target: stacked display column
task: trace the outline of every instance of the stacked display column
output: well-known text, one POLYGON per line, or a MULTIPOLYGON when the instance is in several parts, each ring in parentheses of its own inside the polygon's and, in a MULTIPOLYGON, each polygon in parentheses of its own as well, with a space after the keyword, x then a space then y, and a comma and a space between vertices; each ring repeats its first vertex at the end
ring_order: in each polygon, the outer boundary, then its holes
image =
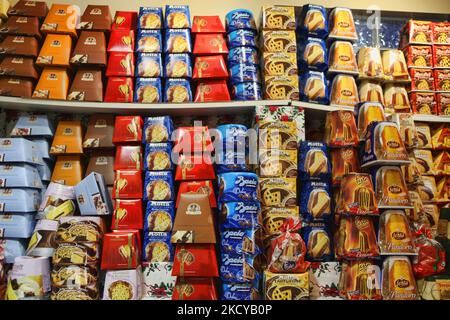
POLYGON ((39 71, 35 66, 35 59, 38 55, 39 50, 42 37, 39 29, 43 20, 49 11, 46 2, 36 2, 34 7, 26 6, 27 1, 18 1, 13 8, 8 10, 8 17, 0 32, 5 38, 0 46, 2 54, 4 57, 0 66, 0 73, 2 76, 0 79, 0 84, 2 95, 21 97, 31 97, 33 93, 35 83, 39 77, 39 71))
POLYGON ((257 39, 258 33, 254 17, 252 12, 244 9, 230 11, 226 16, 226 27, 229 51, 228 58, 228 66, 230 74, 233 73, 237 76, 230 84, 232 89, 231 91, 233 100, 243 101, 250 100, 262 100, 261 80, 259 74, 259 65, 260 59, 258 53, 258 46, 257 39), (247 77, 243 77, 244 73, 239 74, 240 70, 242 71, 246 70, 247 77))
POLYGON ((164 41, 164 65, 165 71, 164 98, 164 102, 175 103, 191 102, 193 100, 191 84, 190 80, 192 76, 192 61, 191 55, 192 51, 191 26, 189 6, 178 6, 166 5, 165 12, 165 19, 164 26, 165 30, 164 41))
POLYGON ((109 55, 106 72, 107 84, 104 102, 119 102, 126 103, 133 102, 134 91, 133 78, 135 75, 135 59, 134 55, 135 47, 135 34, 137 25, 137 13, 133 12, 117 11, 111 28, 111 32, 107 49, 109 55))
POLYGON ((228 72, 224 56, 229 53, 224 36, 225 30, 218 16, 195 16, 193 28, 194 42, 194 47, 193 52, 195 59, 193 78, 196 82, 196 92, 194 100, 196 102, 225 101, 229 101, 230 97, 226 81, 228 77, 228 72))
POLYGON ((76 72, 67 98, 68 100, 98 102, 102 102, 104 90, 103 80, 104 72, 107 62, 106 43, 106 39, 109 35, 111 28, 111 15, 109 6, 95 5, 88 5, 81 18, 81 22, 76 28, 81 29, 78 40, 71 56, 70 62, 75 68, 76 72))
POLYGON ((142 139, 142 130, 143 124, 140 116, 118 116, 115 120, 113 142, 116 146, 116 153, 114 166, 115 174, 112 197, 115 203, 111 226, 112 232, 104 235, 101 265, 101 270, 107 270, 103 298, 107 300, 141 300, 141 271, 140 267, 141 243, 141 231, 143 227, 142 197, 143 193, 143 183, 142 179, 143 159, 141 143, 142 139))
POLYGON ((134 102, 145 103, 155 103, 163 101, 162 86, 161 80, 164 76, 162 53, 163 49, 163 19, 162 8, 156 7, 141 7, 139 11, 138 22, 138 29, 136 41, 136 68, 135 72, 136 80, 134 98, 134 102))
POLYGON ((175 179, 181 182, 177 203, 177 209, 171 241, 175 246, 174 264, 172 272, 172 276, 178 276, 173 296, 173 300, 193 300, 197 299, 208 300, 218 300, 215 282, 215 278, 219 277, 216 253, 216 235, 211 198, 215 196, 209 183, 216 178, 211 156, 214 149, 209 132, 208 127, 196 126, 192 127, 179 127, 175 136, 174 151, 178 158, 175 179), (188 190, 182 184, 186 181, 195 181, 203 183, 205 187, 188 190))

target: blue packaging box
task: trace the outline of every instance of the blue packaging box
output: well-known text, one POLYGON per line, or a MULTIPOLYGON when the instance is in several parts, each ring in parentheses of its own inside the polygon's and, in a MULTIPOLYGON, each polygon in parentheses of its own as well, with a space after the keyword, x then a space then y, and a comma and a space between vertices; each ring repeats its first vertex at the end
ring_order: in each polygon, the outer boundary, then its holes
POLYGON ((171 157, 171 152, 172 148, 171 143, 148 143, 145 147, 144 170, 153 171, 166 171, 173 170, 174 166, 171 157))
POLYGON ((173 124, 172 119, 168 116, 162 116, 158 117, 146 117, 144 121, 143 143, 156 143, 167 142, 171 141, 171 137, 173 130, 173 124))
POLYGON ((225 18, 226 27, 227 33, 238 29, 245 29, 256 30, 256 23, 253 14, 250 10, 242 9, 236 9, 231 11, 227 14, 225 18))
POLYGON ((164 25, 165 29, 176 29, 191 28, 191 23, 189 6, 185 5, 166 5, 165 10, 165 21, 164 25))
POLYGON ((301 74, 300 79, 300 97, 302 101, 322 104, 327 105, 329 104, 329 84, 323 72, 308 71, 301 74))
POLYGON ((248 101, 261 100, 262 98, 262 93, 261 84, 256 82, 246 82, 242 83, 236 83, 232 85, 232 93, 234 100, 243 101, 248 101))
POLYGON ((167 232, 147 232, 144 237, 144 243, 142 255, 142 260, 148 262, 173 262, 174 247, 173 249, 170 239, 171 239, 171 233, 167 232))
POLYGON ((161 53, 163 49, 163 41, 162 34, 161 30, 139 30, 136 37, 136 46, 135 51, 142 53, 161 53))
POLYGON ((147 171, 145 175, 144 192, 144 200, 157 201, 174 201, 174 184, 173 173, 170 171, 147 171))
POLYGON ((137 78, 135 87, 134 96, 134 102, 141 103, 158 103, 162 102, 162 87, 160 78, 137 78))
POLYGON ((141 29, 162 29, 163 25, 163 12, 161 7, 140 7, 139 11, 138 20, 138 28, 141 29))
POLYGON ((254 30, 246 29, 239 29, 231 32, 227 34, 228 42, 228 47, 231 49, 237 47, 252 47, 257 48, 256 37, 256 33, 254 30))
POLYGON ((152 231, 155 232, 170 232, 173 226, 175 214, 175 206, 173 201, 148 201, 146 208, 144 224, 144 232, 152 231))
POLYGON ((256 174, 248 172, 231 172, 218 175, 219 192, 218 201, 223 203, 228 202, 254 202, 256 198, 257 200, 259 195, 258 188, 258 177, 256 174))
POLYGON ((189 29, 169 29, 165 31, 164 46, 164 53, 192 53, 192 45, 191 34, 189 29))
POLYGON ((167 79, 165 84, 164 95, 164 102, 173 103, 177 103, 192 102, 192 93, 190 83, 187 79, 167 79))
POLYGON ((166 77, 171 78, 192 78, 192 63, 190 55, 185 53, 174 53, 172 54, 166 54, 164 62, 164 73, 166 77))
POLYGON ((11 189, 0 189, 0 212, 11 213, 24 213, 37 212, 41 201, 41 191, 38 189, 22 189, 15 188, 11 189))
POLYGON ((25 239, 31 237, 35 226, 35 218, 34 214, 0 214, 0 233, 2 237, 9 238, 16 238, 25 239))
POLYGON ((147 77, 154 78, 163 77, 164 75, 163 71, 161 53, 138 53, 137 55, 135 73, 135 77, 147 77))
POLYGON ((24 164, 4 165, 0 165, 0 188, 35 188, 40 189, 43 187, 41 179, 37 167, 28 164, 22 163, 24 164))
POLYGON ((92 172, 74 187, 76 198, 81 215, 110 215, 113 211, 113 204, 104 179, 103 175, 95 172, 92 172))

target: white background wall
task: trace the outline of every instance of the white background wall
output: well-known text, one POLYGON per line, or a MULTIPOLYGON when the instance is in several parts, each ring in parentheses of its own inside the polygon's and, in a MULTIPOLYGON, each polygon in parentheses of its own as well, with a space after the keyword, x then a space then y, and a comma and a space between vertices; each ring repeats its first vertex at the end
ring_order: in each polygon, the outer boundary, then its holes
MULTIPOLYGON (((53 3, 71 3, 79 6, 83 12, 87 4, 109 4, 114 15, 114 10, 122 10, 137 11, 140 6, 163 6, 167 4, 179 5, 184 4, 190 5, 191 15, 219 15, 223 19, 227 12, 237 8, 244 8, 252 10, 255 15, 259 16, 262 5, 274 4, 285 5, 294 5, 299 6, 309 3, 320 4, 327 7, 340 6, 344 6, 356 9, 366 9, 371 5, 377 5, 383 10, 401 11, 422 12, 445 13, 450 14, 450 0, 327 0, 230 0, 128 0, 58 0, 56 1, 45 1, 50 4, 53 3)), ((17 0, 8 0, 15 4, 17 0)))

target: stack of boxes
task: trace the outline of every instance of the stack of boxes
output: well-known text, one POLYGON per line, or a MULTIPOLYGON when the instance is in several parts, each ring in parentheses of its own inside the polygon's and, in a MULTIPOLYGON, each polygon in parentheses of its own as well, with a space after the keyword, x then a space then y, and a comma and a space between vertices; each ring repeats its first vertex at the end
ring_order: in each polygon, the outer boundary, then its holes
POLYGON ((81 31, 77 42, 70 59, 71 65, 75 67, 76 72, 67 99, 70 100, 96 102, 102 102, 104 89, 103 82, 103 72, 106 67, 107 62, 106 43, 106 38, 109 34, 111 27, 111 23, 112 17, 108 6, 96 5, 88 5, 80 20, 80 24, 76 27, 81 31))
POLYGON ((414 113, 423 114, 433 114, 446 115, 450 96, 447 92, 450 92, 450 41, 448 37, 450 34, 450 24, 446 22, 441 23, 426 21, 409 20, 402 30, 402 36, 400 45, 404 52, 411 79, 411 84, 409 96, 412 107, 414 113))
POLYGON ((173 264, 173 249, 171 241, 171 234, 174 222, 175 210, 175 194, 173 172, 174 168, 172 160, 172 147, 171 138, 173 130, 173 126, 171 118, 167 116, 161 117, 147 117, 144 121, 143 145, 145 149, 144 164, 145 176, 144 205, 145 209, 144 228, 144 246, 142 259, 144 270, 144 298, 151 300, 171 300, 176 278, 170 277, 173 264))
POLYGON ((228 50, 224 36, 225 30, 219 16, 195 16, 193 20, 193 25, 192 32, 194 36, 194 47, 193 51, 195 62, 194 66, 193 79, 196 80, 196 92, 194 100, 196 102, 227 101, 230 100, 226 79, 228 78, 228 71, 226 66, 225 57, 228 53, 228 50))
POLYGON ((0 53, 5 56, 0 64, 0 73, 2 76, 0 79, 0 94, 5 95, 19 97, 30 97, 32 96, 35 83, 39 77, 39 71, 35 65, 35 60, 38 55, 41 40, 40 25, 47 14, 48 8, 46 2, 33 2, 32 6, 27 5, 28 1, 18 1, 15 6, 8 11, 9 18, 5 23, 0 32, 5 37, 0 45, 0 53))
POLYGON ((270 100, 280 100, 284 99, 295 100, 299 100, 299 80, 294 61, 297 52, 296 29, 296 19, 294 7, 286 6, 263 6, 262 10, 261 27, 262 31, 261 36, 261 53, 263 57, 264 73, 264 90, 263 98, 270 100))
POLYGON ((261 82, 259 70, 259 60, 257 39, 257 30, 255 20, 251 11, 243 9, 230 11, 226 16, 226 27, 228 42, 228 46, 230 50, 228 56, 228 66, 231 74, 233 69, 239 79, 244 79, 243 74, 239 74, 240 70, 249 70, 245 72, 250 76, 245 78, 250 80, 243 82, 237 81, 231 82, 232 94, 233 100, 262 100, 261 82))
POLYGON ((325 73, 328 67, 328 55, 325 41, 328 35, 328 23, 325 7, 314 5, 304 5, 301 14, 301 20, 297 27, 298 43, 298 67, 302 74, 300 77, 300 100, 307 102, 318 103, 327 105, 329 102, 328 81, 326 79, 325 73))
POLYGON ((212 207, 216 206, 211 180, 215 180, 215 174, 212 162, 211 155, 214 149, 208 127, 196 126, 192 127, 179 127, 176 131, 173 151, 177 158, 177 166, 175 176, 175 181, 180 181, 180 185, 177 203, 177 210, 171 240, 175 247, 174 262, 172 275, 177 276, 177 280, 173 295, 173 300, 217 300, 217 294, 214 280, 219 276, 215 249, 216 237, 212 207))
POLYGON ((135 59, 134 55, 135 47, 135 35, 137 24, 137 13, 133 12, 117 11, 111 28, 111 32, 107 49, 109 55, 108 59, 108 63, 106 71, 106 76, 108 80, 104 102, 119 102, 126 103, 133 102, 133 78, 135 75, 135 59))
POLYGON ((249 168, 246 155, 248 153, 246 140, 247 129, 244 125, 230 124, 217 127, 220 137, 221 150, 216 149, 216 153, 222 152, 216 167, 219 178, 219 189, 222 190, 219 195, 220 218, 221 256, 220 274, 222 282, 222 300, 254 300, 259 299, 259 284, 261 267, 258 262, 263 254, 262 239, 262 232, 260 222, 260 202, 258 196, 258 175, 248 172, 249 168))
POLYGON ((143 159, 141 143, 142 139, 142 118, 138 116, 117 116, 115 120, 114 133, 112 141, 116 147, 116 155, 114 161, 114 169, 115 175, 112 196, 114 203, 113 217, 111 223, 111 232, 104 235, 101 263, 101 270, 107 270, 103 299, 110 300, 139 300, 141 296, 141 270, 140 264, 141 240, 141 231, 143 227, 142 197, 143 189, 142 175, 143 165, 143 159))
POLYGON ((329 33, 327 41, 328 48, 328 75, 331 83, 330 94, 330 105, 354 107, 359 103, 359 96, 356 84, 355 78, 358 74, 358 67, 355 54, 353 47, 353 42, 357 41, 358 37, 352 13, 350 9, 337 7, 332 10, 329 15, 329 33))
POLYGON ((164 44, 164 74, 165 78, 164 91, 164 102, 175 103, 192 102, 192 92, 190 80, 192 76, 192 64, 191 59, 192 47, 190 14, 188 6, 178 6, 166 5, 165 12, 165 20, 164 25, 165 29, 164 44))
POLYGON ((162 8, 156 7, 141 7, 139 11, 138 24, 138 31, 136 41, 136 67, 135 71, 136 81, 134 98, 134 102, 145 103, 159 103, 163 101, 162 90, 162 84, 161 79, 164 75, 162 58, 163 44, 163 34, 162 36, 163 21, 162 8))
POLYGON ((33 98, 66 100, 69 88, 69 70, 73 39, 77 38, 76 26, 79 20, 79 13, 74 5, 61 4, 53 4, 40 29, 41 32, 46 35, 38 56, 36 60, 36 66, 44 67, 38 83, 33 93, 33 98))
POLYGON ((6 263, 13 263, 15 257, 24 255, 26 250, 26 239, 31 238, 35 224, 35 216, 38 210, 41 198, 42 181, 39 174, 38 167, 44 165, 39 149, 35 143, 24 138, 9 138, 1 139, 1 153, 0 180, 1 184, 0 195, 1 210, 0 221, 1 241, 6 252, 5 257, 6 263))

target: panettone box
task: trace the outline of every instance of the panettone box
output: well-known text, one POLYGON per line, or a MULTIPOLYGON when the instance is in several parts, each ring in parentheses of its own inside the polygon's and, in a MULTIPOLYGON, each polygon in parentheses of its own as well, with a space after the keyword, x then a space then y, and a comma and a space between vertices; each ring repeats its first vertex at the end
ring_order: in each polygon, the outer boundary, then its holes
POLYGON ((34 1, 20 0, 13 6, 8 10, 8 16, 20 16, 37 17, 41 19, 45 18, 48 12, 48 8, 45 1, 34 1))
POLYGON ((119 29, 121 30, 113 30, 111 33, 107 49, 108 52, 126 52, 130 53, 134 52, 135 46, 135 34, 134 30, 125 30, 119 29))
POLYGON ((296 30, 297 25, 296 20, 295 6, 288 6, 274 5, 272 6, 263 6, 262 9, 261 25, 261 29, 266 30, 296 30))
POLYGON ((305 300, 309 299, 310 292, 309 283, 309 274, 308 272, 300 274, 275 274, 265 270, 264 275, 263 284, 265 300, 305 300))
POLYGON ((90 157, 85 176, 89 175, 90 173, 95 172, 102 174, 105 180, 106 186, 112 186, 114 183, 114 173, 113 168, 114 162, 114 157, 115 155, 113 150, 95 150, 90 157))
POLYGON ((52 34, 47 35, 36 60, 36 64, 40 66, 51 66, 68 67, 71 54, 72 46, 72 38, 68 35, 52 34))
POLYGON ((315 37, 323 39, 327 37, 328 33, 328 19, 325 7, 318 5, 308 4, 303 6, 302 11, 300 17, 299 28, 301 33, 308 36, 315 37))
POLYGON ((225 33, 225 29, 219 16, 194 16, 193 18, 192 29, 192 33, 197 34, 203 33, 216 34, 223 34, 225 33))
POLYGON ((355 110, 356 120, 359 140, 362 141, 365 139, 366 131, 371 122, 378 121, 386 121, 386 117, 384 111, 383 104, 378 102, 365 102, 360 104, 359 104, 355 110))
POLYGON ((103 294, 103 300, 141 300, 142 294, 142 270, 140 265, 135 269, 129 270, 125 270, 107 271, 105 278, 105 284, 103 294))
POLYGON ((400 33, 401 38, 400 39, 400 47, 402 48, 409 44, 425 44, 425 45, 433 43, 433 38, 432 21, 425 21, 415 20, 411 19, 405 24, 400 33))
POLYGON ((295 206, 297 203, 297 192, 296 194, 297 187, 296 178, 285 178, 281 177, 279 178, 261 178, 260 181, 261 198, 261 202, 263 206, 272 207, 286 207, 295 206))
POLYGON ((111 224, 111 228, 114 230, 120 230, 135 229, 142 230, 144 225, 143 220, 143 203, 142 199, 116 199, 114 203, 114 209, 111 224))
POLYGON ((176 204, 177 209, 180 202, 181 195, 184 193, 191 193, 208 194, 211 208, 216 208, 217 206, 212 180, 204 180, 200 181, 184 181, 180 182, 176 204))
POLYGON ((173 228, 171 240, 172 243, 181 243, 212 244, 216 243, 216 235, 214 229, 214 222, 210 205, 209 196, 206 194, 188 192, 181 194, 173 228))
POLYGON ((6 35, 19 36, 29 36, 37 38, 39 41, 41 38, 41 34, 39 30, 39 18, 35 17, 11 16, 7 21, 0 29, 0 34, 4 36, 6 35))
POLYGON ((58 34, 67 34, 75 37, 77 36, 76 27, 79 22, 80 14, 79 9, 77 6, 69 4, 53 4, 50 9, 40 29, 42 33, 51 34, 57 33, 58 34))
POLYGON ((296 33, 292 30, 263 30, 261 34, 262 44, 262 51, 265 52, 273 52, 271 53, 277 52, 296 53, 297 51, 296 33))
POLYGON ((29 98, 32 96, 34 85, 33 81, 24 79, 8 77, 0 78, 0 95, 5 96, 20 97, 29 98))
POLYGON ((5 163, 18 162, 22 162, 31 164, 36 165, 43 165, 43 161, 41 156, 37 147, 33 142, 23 138, 4 138, 0 140, 0 162, 5 163))
POLYGON ((256 106, 254 119, 255 125, 261 120, 266 121, 291 121, 295 122, 297 129, 297 142, 305 140, 305 113, 303 109, 299 107, 273 106, 256 106))
POLYGON ((194 55, 205 55, 224 54, 228 54, 228 48, 223 34, 196 34, 193 52, 194 55))
POLYGON ((434 72, 435 87, 437 92, 450 92, 450 69, 435 69, 434 72))
POLYGON ((230 96, 226 80, 206 80, 204 81, 199 81, 196 88, 196 92, 194 98, 194 102, 210 102, 227 101, 231 101, 230 96))
POLYGON ((140 7, 139 11, 138 20, 138 29, 143 30, 150 30, 152 29, 157 30, 163 28, 163 9, 160 7, 140 7))
POLYGON ((266 149, 259 149, 259 177, 297 177, 298 173, 297 164, 297 150, 288 150, 266 149))
POLYGON ((329 50, 329 67, 328 71, 332 73, 340 73, 356 75, 358 74, 358 66, 352 43, 345 41, 334 41, 329 50))
POLYGON ((54 167, 51 179, 52 182, 63 184, 69 186, 74 186, 78 184, 82 180, 83 176, 83 167, 81 161, 81 156, 77 155, 72 156, 58 156, 54 167))
POLYGON ((0 53, 5 54, 25 56, 33 57, 33 58, 37 57, 39 50, 39 44, 37 39, 33 37, 29 36, 16 36, 12 35, 10 36, 6 36, 0 44, 0 53))
POLYGON ((407 153, 404 143, 400 134, 398 126, 394 123, 388 122, 374 122, 369 125, 366 136, 366 142, 362 158, 362 167, 385 164, 400 164, 409 163, 409 159, 407 153))
POLYGON ((9 56, 5 56, 0 64, 0 76, 7 76, 23 78, 28 78, 32 80, 37 80, 39 76, 37 69, 35 68, 34 57, 9 56))
POLYGON ((86 30, 90 30, 97 31, 106 32, 111 30, 112 18, 110 9, 108 5, 88 5, 80 19, 80 23, 77 25, 77 29, 86 30))
POLYGON ((137 12, 133 11, 116 11, 111 28, 111 30, 115 31, 118 30, 136 30, 138 17, 137 12))
POLYGON ((114 231, 104 235, 101 262, 101 270, 111 270, 132 269, 137 268, 140 263, 140 256, 141 240, 139 230, 125 230, 121 231, 114 231))
POLYGON ((330 96, 330 104, 337 106, 344 106, 355 107, 359 102, 359 96, 357 87, 355 79, 351 75, 339 74, 334 77, 331 85, 330 96))
POLYGON ((438 93, 436 94, 437 106, 437 110, 439 115, 450 115, 450 93, 438 93))
POLYGON ((401 50, 391 49, 389 50, 383 51, 382 56, 382 60, 384 71, 385 79, 388 81, 408 81, 410 80, 407 66, 405 58, 403 53, 401 50))
POLYGON ((115 172, 115 178, 114 182, 112 198, 115 199, 141 199, 143 196, 143 183, 142 174, 141 170, 119 170, 115 172))
POLYGON ((360 83, 359 88, 359 93, 360 101, 361 103, 368 102, 375 102, 379 103, 383 105, 385 104, 383 90, 381 84, 374 82, 366 80, 365 80, 360 83))
POLYGON ((67 100, 81 101, 98 102, 103 102, 103 82, 102 73, 101 69, 97 68, 79 68, 72 82, 67 98, 67 100))
POLYGON ((128 144, 137 144, 141 143, 142 139, 143 119, 139 116, 116 116, 115 119, 113 142, 115 145, 127 143, 128 144))
POLYGON ((296 135, 298 131, 297 127, 297 123, 293 121, 280 121, 260 120, 257 124, 257 129, 259 145, 259 148, 267 149, 297 150, 299 141, 296 135))
POLYGON ((41 74, 41 75, 32 95, 32 98, 43 99, 47 99, 66 100, 69 87, 69 77, 66 69, 54 67, 45 67, 41 74))
POLYGON ((106 77, 133 77, 135 74, 135 59, 133 53, 121 52, 110 52, 108 60, 108 66, 106 70, 106 77))
POLYGON ((352 11, 348 8, 337 7, 333 8, 329 15, 329 38, 334 39, 340 39, 350 41, 358 41, 358 36, 355 23, 353 17, 352 11))
POLYGON ((81 65, 87 65, 106 66, 107 61, 106 46, 106 41, 105 36, 103 32, 87 31, 82 31, 74 49, 70 61, 72 64, 81 65))
POLYGON ((133 89, 134 91, 133 82, 133 78, 129 77, 109 77, 108 80, 104 100, 106 102, 129 103, 133 102, 133 89))
POLYGON ((423 114, 428 115, 437 114, 436 105, 436 96, 434 92, 411 92, 410 95, 410 102, 414 113, 419 114, 423 114))
POLYGON ((108 215, 112 214, 113 208, 111 198, 107 190, 105 181, 102 175, 93 171, 75 186, 75 193, 81 215, 108 215))
POLYGON ((432 69, 420 69, 412 68, 408 71, 410 71, 411 79, 412 80, 410 90, 411 91, 431 92, 435 91, 435 83, 434 74, 432 69))
POLYGON ((448 22, 433 22, 433 42, 436 44, 450 44, 450 23, 448 22))
POLYGON ((24 114, 20 115, 11 132, 11 136, 26 136, 39 137, 52 138, 54 134, 54 128, 52 124, 49 120, 48 115, 44 114, 32 114, 28 115, 24 114))
POLYGON ((264 80, 264 95, 265 99, 274 100, 299 100, 299 82, 297 76, 266 76, 264 80))
POLYGON ((441 68, 446 69, 450 68, 450 46, 446 45, 434 45, 433 48, 433 64, 434 68, 441 68))
POLYGON ((89 121, 86 133, 84 137, 83 144, 83 149, 96 148, 114 148, 114 143, 113 145, 112 140, 114 129, 114 115, 110 114, 97 114, 89 117, 89 121))
POLYGON ((297 63, 297 57, 295 53, 286 53, 280 52, 282 53, 263 53, 263 66, 262 68, 264 76, 290 76, 294 75, 294 76, 298 74, 297 63))
POLYGON ((53 138, 52 146, 50 150, 51 154, 83 154, 82 143, 82 126, 81 121, 60 121, 58 124, 54 139, 53 138))
POLYGON ((431 45, 410 45, 404 49, 404 54, 406 58, 407 66, 417 68, 433 68, 433 53, 431 45))
POLYGON ((384 76, 381 56, 379 48, 371 47, 364 47, 359 49, 358 56, 358 60, 359 78, 374 79, 383 80, 384 76))
POLYGON ((143 263, 143 300, 172 300, 172 297, 177 277, 172 275, 173 262, 155 262, 153 263, 143 263))

